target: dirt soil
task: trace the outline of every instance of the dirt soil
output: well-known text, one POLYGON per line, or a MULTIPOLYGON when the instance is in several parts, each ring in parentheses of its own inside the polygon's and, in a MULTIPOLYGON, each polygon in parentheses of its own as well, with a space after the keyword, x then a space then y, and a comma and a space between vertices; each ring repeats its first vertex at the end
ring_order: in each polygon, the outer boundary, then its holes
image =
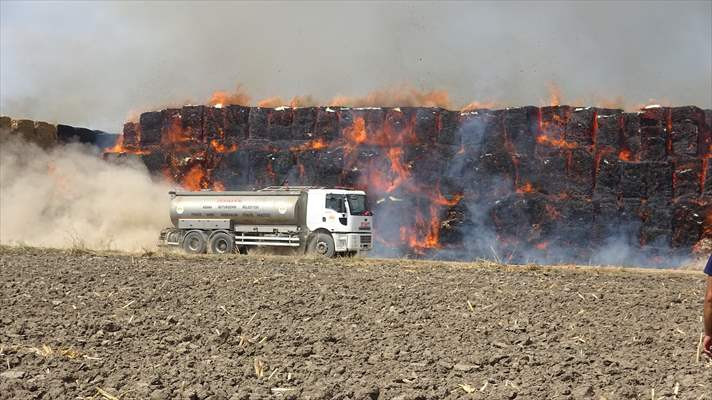
POLYGON ((565 399, 573 398, 712 399, 712 363, 697 353, 702 328, 701 315, 705 276, 700 272, 635 271, 614 269, 518 267, 395 260, 327 260, 265 256, 201 257, 111 254, 0 247, 0 398, 241 399, 276 398, 330 399, 440 399, 444 398, 565 399))

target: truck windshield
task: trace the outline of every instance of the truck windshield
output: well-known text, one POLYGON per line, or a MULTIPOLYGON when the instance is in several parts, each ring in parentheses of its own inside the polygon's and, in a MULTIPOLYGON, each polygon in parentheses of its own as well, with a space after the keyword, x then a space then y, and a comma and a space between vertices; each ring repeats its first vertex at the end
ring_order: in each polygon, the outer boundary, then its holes
POLYGON ((346 195, 349 206, 351 216, 352 215, 363 215, 368 211, 368 207, 367 200, 365 195, 346 195))

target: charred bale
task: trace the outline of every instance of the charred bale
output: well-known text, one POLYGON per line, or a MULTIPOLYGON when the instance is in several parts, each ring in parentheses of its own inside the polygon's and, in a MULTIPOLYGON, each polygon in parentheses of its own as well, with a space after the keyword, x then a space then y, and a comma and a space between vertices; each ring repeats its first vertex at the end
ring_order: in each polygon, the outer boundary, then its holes
POLYGON ((160 173, 165 168, 166 164, 166 158, 164 152, 160 149, 153 149, 150 153, 138 155, 150 173, 155 174, 160 173))
POLYGON ((644 198, 646 194, 645 176, 648 168, 647 163, 637 162, 630 162, 620 161, 621 175, 620 187, 622 196, 626 198, 644 198))
POLYGON ((645 176, 645 182, 648 201, 654 201, 658 204, 666 204, 670 202, 673 197, 673 188, 672 184, 673 180, 673 165, 669 162, 652 162, 647 164, 647 170, 645 176))
POLYGON ((642 143, 641 140, 640 119, 637 113, 624 113, 623 118, 622 143, 622 148, 630 153, 630 161, 640 159, 640 155, 642 143))
POLYGON ((251 168, 249 154, 250 150, 238 150, 235 152, 224 154, 221 158, 213 172, 214 178, 224 184, 226 190, 236 190, 247 189, 251 187, 250 174, 251 168))
POLYGON ((419 107, 412 110, 414 121, 414 126, 415 136, 419 144, 420 143, 431 143, 436 141, 438 137, 439 113, 438 109, 434 108, 421 108, 419 107))
POLYGON ((698 135, 699 131, 696 124, 689 122, 672 122, 671 141, 671 149, 674 155, 680 157, 693 157, 697 156, 699 139, 698 135))
POLYGON ((697 203, 687 199, 683 199, 673 204, 673 225, 672 242, 675 247, 691 247, 699 241, 702 231, 702 226, 704 222, 704 217, 702 213, 702 207, 697 203))
POLYGON ((524 107, 520 108, 506 109, 503 113, 503 121, 504 131, 507 139, 512 146, 515 153, 520 156, 529 157, 534 154, 534 148, 536 144, 536 132, 535 128, 538 123, 538 109, 535 107, 524 107))
POLYGON ((596 119, 597 125, 597 129, 595 139, 597 150, 612 151, 617 154, 619 150, 619 142, 622 134, 623 118, 621 113, 615 113, 611 114, 605 115, 598 114, 596 119))
POLYGON ((158 110, 153 112, 145 112, 140 115, 139 122, 141 134, 140 139, 140 143, 141 147, 154 145, 160 143, 161 139, 162 117, 162 113, 158 110))
POLYGON ((596 109, 590 108, 576 108, 571 114, 567 124, 566 137, 566 141, 584 147, 593 145, 593 128, 596 115, 596 109))
POLYGON ((594 159, 590 152, 583 149, 574 149, 570 151, 570 161, 567 171, 567 175, 569 179, 569 194, 577 196, 590 196, 592 193, 594 184, 593 180, 594 164, 594 159))
POLYGON ((619 161, 616 155, 604 155, 599 158, 594 185, 594 196, 600 199, 605 198, 609 200, 616 199, 621 194, 620 185, 621 170, 619 161))
POLYGON ((265 109, 267 113, 267 129, 264 135, 264 137, 270 140, 295 140, 292 136, 293 109, 288 107, 279 107, 281 108, 269 109, 265 109))
POLYGON ((688 161, 676 162, 674 167, 673 182, 674 198, 692 198, 697 197, 700 193, 700 177, 702 170, 702 162, 698 160, 692 160, 688 161))
POLYGON ((225 144, 225 134, 224 130, 226 109, 215 107, 205 107, 204 112, 202 132, 203 130, 203 140, 208 143, 215 141, 221 144, 225 144))
POLYGON ((249 121, 250 107, 248 107, 237 105, 230 105, 225 110, 225 121, 224 126, 225 140, 228 145, 241 143, 243 141, 248 139, 249 135, 249 121))
POLYGON ((303 108, 297 108, 293 109, 293 113, 291 131, 291 140, 303 140, 310 139, 315 137, 315 130, 317 113, 317 109, 313 107, 307 107, 303 108))
POLYGON ((450 145, 459 145, 461 141, 459 128, 460 116, 460 112, 456 111, 452 111, 444 109, 440 109, 438 112, 438 128, 437 141, 439 144, 450 145))
MULTIPOLYGON (((122 138, 123 142, 123 146, 129 149, 137 148, 139 141, 139 129, 137 124, 133 122, 128 122, 124 124, 123 129, 122 138)), ((58 137, 59 135, 59 124, 58 126, 58 137)))
POLYGON ((319 107, 316 111, 316 118, 314 130, 315 137, 324 138, 328 141, 331 141, 340 137, 341 137, 341 132, 339 119, 335 110, 328 107, 319 107))
POLYGON ((204 138, 203 129, 203 119, 206 106, 183 106, 180 112, 182 124, 183 135, 195 142, 203 142, 204 138))

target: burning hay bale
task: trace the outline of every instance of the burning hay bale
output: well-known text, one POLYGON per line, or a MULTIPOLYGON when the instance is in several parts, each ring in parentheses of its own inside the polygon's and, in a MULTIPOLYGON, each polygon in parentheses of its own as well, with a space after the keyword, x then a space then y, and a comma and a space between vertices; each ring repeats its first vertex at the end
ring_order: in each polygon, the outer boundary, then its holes
POLYGON ((232 106, 189 106, 142 114, 138 123, 125 124, 122 144, 112 151, 140 153, 149 170, 166 175, 188 189, 246 189, 269 185, 316 185, 360 187, 368 191, 377 218, 382 247, 405 247, 406 254, 436 254, 467 258, 483 256, 464 249, 487 247, 511 261, 588 261, 595 259, 596 247, 624 242, 636 251, 673 246, 688 249, 712 232, 712 217, 709 213, 712 196, 712 167, 709 162, 712 112, 694 107, 650 107, 633 114, 613 109, 560 106, 457 112, 438 108, 258 107, 232 106))

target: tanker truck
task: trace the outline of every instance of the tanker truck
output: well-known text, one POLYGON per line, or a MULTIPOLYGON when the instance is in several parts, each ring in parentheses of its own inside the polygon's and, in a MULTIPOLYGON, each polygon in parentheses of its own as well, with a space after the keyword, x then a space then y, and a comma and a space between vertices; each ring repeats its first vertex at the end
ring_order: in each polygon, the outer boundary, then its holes
POLYGON ((316 187, 290 187, 276 186, 254 191, 196 192, 170 192, 170 218, 173 226, 162 230, 159 240, 161 246, 181 248, 189 253, 210 253, 223 254, 237 252, 245 252, 257 247, 293 248, 299 251, 331 257, 338 255, 351 255, 372 249, 372 214, 368 207, 365 191, 316 187))

